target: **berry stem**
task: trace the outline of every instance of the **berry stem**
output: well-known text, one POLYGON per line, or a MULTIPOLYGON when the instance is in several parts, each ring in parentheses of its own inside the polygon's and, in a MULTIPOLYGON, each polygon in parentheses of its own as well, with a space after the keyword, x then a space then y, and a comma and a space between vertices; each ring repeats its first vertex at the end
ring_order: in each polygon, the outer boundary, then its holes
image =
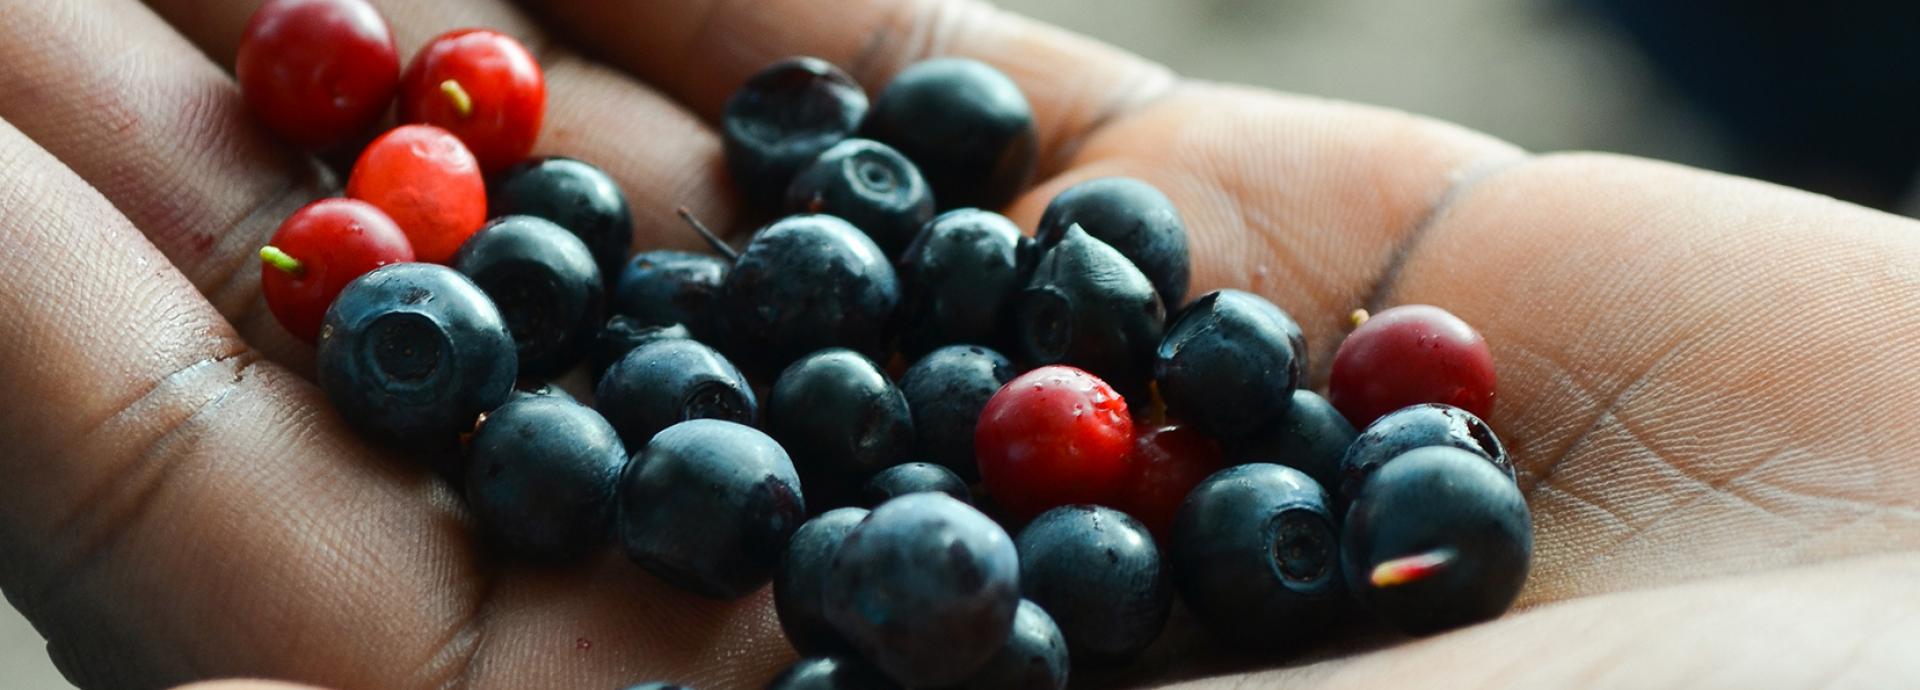
POLYGON ((304 272, 304 264, 275 246, 268 245, 261 248, 259 255, 263 263, 295 277, 301 276, 304 272))
POLYGON ((439 84, 439 88, 454 108, 457 115, 464 119, 471 116, 473 109, 473 103, 470 96, 456 79, 446 79, 439 84))
POLYGON ((1357 308, 1352 311, 1349 316, 1350 328, 1357 328, 1367 322, 1371 316, 1367 309, 1361 308, 1357 308))
POLYGON ((1422 553, 1393 559, 1380 563, 1374 567, 1369 578, 1372 585, 1377 588, 1386 588, 1424 580, 1446 569, 1457 558, 1457 552, 1449 547, 1441 547, 1422 553))
POLYGON ((737 261, 740 254, 709 229, 700 221, 685 207, 681 207, 676 210, 677 214, 691 226, 712 248, 730 261, 737 261))

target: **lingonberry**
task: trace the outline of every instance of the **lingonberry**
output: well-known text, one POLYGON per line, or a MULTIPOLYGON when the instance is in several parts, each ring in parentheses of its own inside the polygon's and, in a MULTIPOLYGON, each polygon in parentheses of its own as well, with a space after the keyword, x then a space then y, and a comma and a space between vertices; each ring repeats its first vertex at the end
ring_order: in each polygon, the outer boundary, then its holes
POLYGON ((1305 351, 1296 349, 1294 335, 1301 330, 1286 313, 1262 297, 1237 290, 1219 290, 1204 295, 1174 317, 1156 351, 1153 373, 1170 412, 1222 439, 1246 438, 1271 428, 1285 416, 1304 374, 1305 351))
POLYGON ((790 213, 823 213, 843 218, 867 234, 890 257, 897 258, 933 214, 934 206, 931 193, 915 166, 891 147, 871 140, 854 138, 843 141, 824 151, 795 175, 786 192, 786 210, 790 213))
POLYGON ((720 291, 731 264, 718 256, 670 250, 652 250, 635 254, 618 276, 613 295, 614 310, 644 325, 681 324, 702 340, 710 340, 714 331, 713 304, 720 291))
POLYGON ((527 157, 540 133, 546 101, 546 87, 540 66, 520 42, 500 32, 483 29, 458 29, 432 39, 414 55, 401 79, 398 112, 401 122, 431 124, 452 132, 465 144, 485 171, 499 171, 527 157))
POLYGON ((1027 184, 1033 173, 1038 150, 1032 108, 1018 86, 1002 72, 982 62, 961 58, 937 58, 916 63, 899 72, 876 98, 863 126, 864 135, 891 145, 915 163, 932 188, 935 200, 942 209, 970 207, 993 209, 1004 206, 1027 184))
POLYGON ((941 465, 922 462, 908 462, 889 467, 875 474, 861 487, 860 502, 868 507, 876 506, 894 498, 913 493, 940 492, 967 503, 972 503, 971 492, 967 485, 957 474, 941 465))
POLYGON ((1106 177, 1078 183, 1061 192, 1048 204, 1038 224, 1036 240, 1042 248, 1049 248, 1063 237, 1068 228, 1077 224, 1091 235, 1110 245, 1130 260, 1152 281, 1169 311, 1180 308, 1188 291, 1190 270, 1186 229, 1179 213, 1163 192, 1144 181, 1125 177, 1106 177))
POLYGON ((965 481, 978 481, 979 475, 974 443, 979 417, 987 402, 1017 372, 1004 356, 988 348, 968 345, 953 345, 934 350, 908 368, 898 383, 913 417, 916 441, 914 456, 946 466, 965 481))
POLYGON ((981 478, 993 501, 1017 520, 1027 519, 1053 507, 1072 504, 1111 504, 1128 481, 1135 430, 1125 400, 1102 380, 1085 371, 1065 366, 1046 366, 1009 380, 987 403, 981 414, 974 439, 981 478))
POLYGON ((605 543, 611 524, 616 481, 629 456, 612 426, 591 409, 566 398, 530 395, 515 399, 489 413, 470 441, 466 496, 482 528, 510 554, 536 559, 560 560, 578 557, 605 543))
POLYGON ((721 123, 722 142, 729 173, 750 203, 764 210, 778 209, 794 174, 824 151, 851 135, 868 112, 868 96, 852 78, 830 63, 813 57, 795 57, 778 61, 753 75, 733 93, 725 105, 721 123))
POLYGON ((1173 521, 1182 503, 1194 487, 1224 466, 1221 447, 1218 442, 1191 426, 1176 424, 1152 428, 1138 434, 1130 461, 1130 475, 1115 504, 1145 525, 1152 535, 1164 545, 1170 537, 1173 521))
POLYGON ((1409 305, 1390 308, 1372 316, 1346 337, 1332 362, 1328 399, 1359 429, 1389 412, 1420 403, 1441 403, 1464 409, 1483 419, 1489 418, 1495 398, 1495 371, 1491 352, 1482 336, 1462 320, 1441 308, 1425 305, 1409 305))
POLYGON ((1228 464, 1269 463, 1284 465, 1304 472, 1339 499, 1341 461, 1358 434, 1351 424, 1325 398, 1310 390, 1302 388, 1294 391, 1292 403, 1283 417, 1263 433, 1230 443, 1227 448, 1228 464))
POLYGON ((827 620, 824 610, 823 590, 830 564, 846 537, 869 513, 867 508, 846 507, 827 510, 803 524, 793 534, 775 572, 772 591, 775 609, 782 631, 793 648, 804 656, 850 652, 851 648, 827 620))
POLYGON ((1023 259, 1030 254, 1032 244, 1012 221, 997 213, 975 209, 955 209, 933 218, 901 255, 900 266, 903 300, 898 318, 902 351, 914 357, 943 345, 965 343, 1003 347, 1011 327, 1007 309, 1023 286, 1023 259))
POLYGON ((370 204, 352 199, 334 198, 313 202, 286 218, 262 252, 261 290, 269 308, 287 332, 309 343, 316 341, 325 312, 348 282, 383 265, 414 261, 414 253, 403 232, 386 214, 370 204))
POLYGON ((798 477, 786 453, 769 437, 752 427, 716 419, 694 419, 666 428, 645 444, 623 476, 618 495, 617 531, 629 558, 665 581, 706 597, 736 599, 767 585, 791 536, 805 519, 806 509, 798 477))
POLYGON ((766 400, 766 429, 791 455, 812 497, 815 509, 834 507, 850 501, 859 485, 876 472, 905 460, 912 448, 914 431, 907 401, 898 388, 875 363, 864 356, 843 348, 832 348, 813 353, 793 363, 780 374, 766 400))
POLYGON ((243 96, 259 119, 280 138, 309 149, 326 149, 368 129, 384 114, 392 100, 400 76, 398 55, 386 20, 366 0, 268 0, 255 11, 244 28, 234 70, 243 96))
POLYGON ((1483 420, 1460 408, 1437 404, 1422 404, 1401 409, 1380 417, 1354 438, 1342 455, 1339 465, 1339 480, 1336 503, 1343 507, 1357 492, 1368 476, 1390 460, 1409 451, 1426 446, 1449 446, 1474 453, 1486 459, 1510 479, 1514 477, 1514 468, 1506 450, 1496 434, 1483 420))
POLYGON ((1018 353, 1037 364, 1068 364, 1091 371, 1129 395, 1141 393, 1152 370, 1155 352, 1162 339, 1165 313, 1153 285, 1121 253, 1078 228, 1069 228, 1064 237, 1041 257, 1019 301, 1016 314, 1018 353))
POLYGON ((469 277, 488 294, 502 314, 518 346, 520 375, 534 379, 560 374, 578 363, 587 353, 601 323, 605 290, 592 254, 577 237, 543 218, 513 215, 496 218, 471 237, 453 258, 451 266, 469 277))
POLYGON ((1334 620, 1343 603, 1338 536, 1326 492, 1307 475, 1285 466, 1257 463, 1231 467, 1214 474, 1193 490, 1176 517, 1170 551, 1174 578, 1183 602, 1220 639, 1236 646, 1272 648, 1296 643, 1319 634, 1334 620))
POLYGON ((582 161, 558 156, 531 159, 515 164, 503 172, 489 191, 489 216, 530 215, 547 219, 577 235, 592 252, 604 278, 610 283, 618 277, 629 252, 633 237, 633 226, 630 206, 620 186, 603 170, 582 161))
POLYGON ((485 185, 476 161, 460 140, 446 130, 426 125, 407 125, 393 129, 370 143, 354 164, 347 186, 347 196, 373 204, 392 218, 408 238, 418 261, 446 264, 465 241, 485 223, 487 208, 485 185))
POLYGON ((1173 594, 1161 556, 1143 525, 1123 512, 1099 506, 1075 505, 1052 509, 1035 518, 1016 537, 1023 594, 1050 614, 1065 637, 1072 659, 1088 664, 1113 664, 1131 660, 1159 636, 1170 613, 1173 594))

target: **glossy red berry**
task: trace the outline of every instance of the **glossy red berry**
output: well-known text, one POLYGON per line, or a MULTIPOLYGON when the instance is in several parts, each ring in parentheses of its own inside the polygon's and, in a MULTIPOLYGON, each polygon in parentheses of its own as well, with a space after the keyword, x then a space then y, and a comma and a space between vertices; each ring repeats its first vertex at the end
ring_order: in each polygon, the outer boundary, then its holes
POLYGON ((1439 403, 1462 408, 1485 420, 1490 417, 1495 395, 1495 374, 1492 356, 1485 339, 1463 320, 1436 306, 1408 305, 1391 308, 1372 316, 1350 333, 1337 352, 1331 366, 1329 401, 1357 428, 1366 428, 1373 420, 1404 407, 1425 403, 1439 403))
POLYGON ((334 198, 319 200, 300 209, 285 220, 262 252, 261 288, 269 309, 288 332, 309 343, 316 341, 326 311, 343 288, 354 279, 383 265, 413 261, 415 255, 403 232, 384 212, 368 203, 354 199, 334 198))
POLYGON ((1175 516, 1188 494, 1206 478, 1225 466, 1222 449, 1218 442, 1193 427, 1174 424, 1150 429, 1138 435, 1130 461, 1131 473, 1117 503, 1119 508, 1144 524, 1159 542, 1165 543, 1169 537, 1175 516))
POLYGON ((234 68, 244 97, 258 117, 280 137, 301 147, 320 149, 335 145, 373 125, 385 112, 394 95, 399 78, 399 59, 387 22, 366 0, 268 0, 253 13, 244 31, 234 68))
POLYGON ((499 32, 482 29, 460 29, 435 37, 414 56, 401 79, 398 115, 402 122, 431 124, 453 132, 466 144, 485 171, 497 171, 527 158, 540 132, 547 95, 542 69, 520 41, 499 32))
POLYGON ((405 125, 392 130, 370 143, 353 167, 347 187, 347 196, 369 202, 383 211, 405 232, 419 261, 445 264, 486 219, 487 203, 484 181, 475 159, 458 138, 443 129, 425 125, 405 125))
POLYGON ((1056 506, 1083 503, 1111 505, 1127 481, 1135 433, 1125 400, 1102 380, 1078 368, 1057 365, 1038 368, 1008 382, 986 403, 975 431, 975 449, 982 481, 995 502, 1016 520, 1024 520, 1056 506))

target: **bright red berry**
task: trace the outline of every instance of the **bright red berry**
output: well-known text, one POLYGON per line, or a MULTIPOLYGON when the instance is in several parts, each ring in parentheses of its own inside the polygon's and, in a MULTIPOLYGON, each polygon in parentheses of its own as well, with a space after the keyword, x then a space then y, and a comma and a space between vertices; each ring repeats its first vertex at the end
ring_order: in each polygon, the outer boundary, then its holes
POLYGON ((458 138, 443 129, 426 125, 408 125, 395 128, 372 142, 354 164, 347 186, 347 196, 369 202, 383 211, 405 232, 419 261, 445 264, 486 219, 487 204, 484 180, 475 160, 458 138))
POLYGON ((261 120, 281 138, 306 148, 320 149, 335 145, 373 125, 385 112, 394 95, 399 78, 399 58, 387 22, 364 0, 269 0, 253 13, 244 31, 236 61, 236 73, 244 97, 261 120))
POLYGON ((402 77, 398 112, 401 122, 431 124, 455 133, 468 147, 486 171, 497 171, 528 157, 541 128, 546 98, 543 73, 536 61, 521 43, 503 33, 481 29, 460 29, 437 36, 416 54, 402 77))
POLYGON ((1222 449, 1218 442, 1193 427, 1175 424, 1154 428, 1138 435, 1130 462, 1131 473, 1118 501, 1118 507, 1146 525, 1152 534, 1163 543, 1169 538, 1174 518, 1186 496, 1202 481, 1225 466, 1222 449))
POLYGON ((1330 377, 1329 401, 1358 429, 1365 429, 1373 420, 1401 408, 1422 403, 1440 403, 1462 408, 1484 419, 1490 418, 1495 395, 1495 372, 1491 353, 1485 339, 1464 321, 1441 308, 1425 305, 1407 305, 1387 309, 1366 320, 1347 336, 1334 357, 1330 377))
POLYGON ((381 210, 366 202, 342 197, 319 200, 296 211, 283 222, 269 244, 261 250, 262 265, 261 288, 270 310, 288 332, 307 342, 315 342, 326 311, 343 288, 354 279, 383 265, 414 261, 414 253, 401 228, 381 210))
POLYGON ((1008 382, 985 404, 975 431, 975 448, 982 481, 996 504, 1018 520, 1025 520, 1055 506, 1084 503, 1111 505, 1129 477, 1129 459, 1134 441, 1133 426, 1125 400, 1102 380, 1078 368, 1057 365, 1038 368, 1008 382))

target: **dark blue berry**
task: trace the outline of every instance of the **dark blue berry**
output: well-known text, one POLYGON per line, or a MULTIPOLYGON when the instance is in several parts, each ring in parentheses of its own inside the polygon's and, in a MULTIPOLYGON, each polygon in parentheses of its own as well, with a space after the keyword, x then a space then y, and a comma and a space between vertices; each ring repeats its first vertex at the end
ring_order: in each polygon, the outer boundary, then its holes
POLYGON ((876 669, 860 659, 848 656, 806 658, 796 662, 786 669, 767 686, 767 690, 897 690, 901 687, 889 680, 876 669))
POLYGON ((442 451, 456 448, 461 434, 470 431, 480 414, 498 407, 510 395, 518 369, 515 343, 493 302, 465 276, 441 265, 406 263, 381 267, 349 283, 328 310, 319 339, 316 360, 319 382, 338 412, 361 433, 389 445, 417 451, 442 451))
POLYGON ((901 348, 914 357, 940 346, 958 343, 998 344, 1007 340, 1011 325, 1008 319, 1009 308, 1023 286, 1023 259, 1031 254, 1031 243, 1010 220, 996 213, 975 209, 956 209, 937 216, 924 227, 901 258, 900 269, 903 297, 900 316, 901 348))
POLYGON ((607 371, 596 388, 596 408, 611 423, 630 448, 640 448, 660 430, 691 419, 718 419, 752 425, 756 417, 757 403, 748 381, 722 354, 695 340, 664 337, 637 347, 607 371))
POLYGON ((509 394, 509 403, 528 397, 551 398, 557 398, 571 402, 576 402, 572 395, 558 385, 549 382, 533 383, 523 382, 509 394))
POLYGON ((1033 176, 1037 151, 1037 139, 1031 106, 1016 84, 1002 72, 982 62, 961 58, 940 58, 919 62, 904 69, 879 93, 862 129, 866 136, 892 145, 916 164, 933 189, 935 199, 942 209, 964 207, 999 208, 1011 201, 1033 176))
POLYGON ((1016 538, 1023 594, 1050 614, 1063 634, 1074 659, 1084 663, 1119 663, 1136 656, 1160 635, 1168 617, 1174 594, 1154 540, 1141 523, 1124 513, 1100 506, 1076 505, 1051 509, 1032 520, 1016 538))
POLYGON ((985 665, 1008 639, 1020 595, 1018 558, 1011 539, 1000 526, 969 505, 940 493, 918 493, 898 498, 877 508, 849 534, 830 566, 824 597, 828 618, 858 652, 893 679, 907 686, 945 686, 962 682, 985 665))
POLYGON ((884 355, 888 324, 899 301, 899 288, 893 266, 867 236, 840 218, 824 215, 802 215, 785 218, 759 231, 744 249, 726 279, 716 308, 721 341, 741 364, 758 375, 775 373, 802 356, 831 347, 846 347, 874 359, 884 355))
POLYGON ((1127 257, 1154 283, 1168 309, 1176 309, 1183 304, 1189 287, 1190 265, 1187 234, 1181 215, 1163 192, 1144 181, 1125 177, 1107 177, 1078 183, 1057 195, 1044 211, 1038 225, 1036 240, 1042 248, 1050 247, 1061 239, 1068 228, 1077 224, 1127 257))
POLYGON ((466 497, 483 529, 511 554, 542 560, 561 560, 580 556, 607 542, 618 476, 629 458, 617 434, 596 412, 567 398, 531 396, 514 400, 490 413, 469 444, 470 461, 466 476, 466 497))
POLYGON ((1031 601, 1022 599, 1015 615, 1012 632, 1006 643, 981 670, 959 687, 965 690, 1064 690, 1067 686, 1070 668, 1068 648, 1060 630, 1046 611, 1031 601))
POLYGON ((978 419, 988 400, 1017 373, 1007 358, 989 348, 967 345, 953 345, 934 350, 907 369, 899 383, 912 414, 916 437, 915 456, 941 464, 968 482, 978 481, 979 473, 974 451, 974 437, 978 419))
POLYGON ((633 224, 629 204, 617 182, 599 168, 578 160, 561 157, 530 158, 503 171, 488 197, 490 216, 529 215, 546 219, 572 232, 589 248, 603 277, 608 280, 616 276, 629 251, 632 242, 633 224))
POLYGON ((786 453, 770 437, 751 427, 716 419, 698 419, 674 425, 660 432, 634 457, 619 486, 618 534, 630 559, 661 579, 703 596, 729 599, 744 596, 767 584, 790 537, 804 520, 806 512, 799 480, 786 453))
POLYGON ((604 376, 605 372, 636 348, 655 340, 672 338, 689 339, 694 336, 681 324, 661 325, 648 325, 625 315, 614 315, 600 330, 589 353, 592 381, 597 384, 604 376))
POLYGON ((1228 448, 1229 464, 1242 464, 1260 462, 1285 465, 1302 471, 1323 487, 1338 487, 1341 461, 1357 434, 1346 418, 1323 397, 1308 389, 1302 388, 1294 391, 1286 414, 1262 434, 1232 443, 1228 448))
POLYGON ((783 370, 767 397, 766 430, 790 452, 819 510, 850 501, 853 492, 868 476, 904 460, 912 450, 913 428, 908 404, 901 392, 871 360, 851 350, 836 348, 812 353, 783 370))
POLYGON ((1512 479, 1479 454, 1448 446, 1426 446, 1395 456, 1365 478, 1347 513, 1340 554, 1348 585, 1362 605, 1393 627, 1411 634, 1427 634, 1496 618, 1511 605, 1526 580, 1532 547, 1531 520, 1527 504, 1512 479))
POLYGON ((872 476, 861 488, 860 502, 868 507, 876 506, 894 498, 912 493, 939 492, 971 504, 973 499, 968 485, 952 471, 941 465, 921 462, 909 462, 887 468, 872 476))
POLYGON ((781 628, 794 649, 803 655, 817 655, 849 652, 851 648, 826 618, 823 603, 823 589, 831 561, 848 534, 869 512, 866 508, 849 507, 829 510, 806 522, 791 537, 773 580, 773 600, 781 628))
POLYGON ((614 312, 630 317, 642 325, 663 326, 680 323, 701 340, 710 340, 713 334, 713 304, 719 293, 731 264, 719 256, 670 250, 655 250, 637 253, 619 273, 612 300, 614 312))
POLYGON ((520 376, 538 378, 558 374, 578 363, 587 353, 603 318, 604 286, 593 256, 579 239, 556 224, 537 217, 516 215, 495 218, 469 238, 452 260, 452 267, 466 275, 494 301, 518 347, 520 376))
POLYGON ((1078 228, 1069 228, 1064 237, 1042 256, 1019 300, 1017 318, 1019 354, 1036 365, 1070 364, 1098 376, 1125 395, 1137 394, 1145 387, 1163 331, 1165 312, 1152 284, 1119 252, 1078 228))
POLYGON ((1170 552, 1174 580, 1183 601, 1214 634, 1233 645, 1270 648, 1300 643, 1319 635, 1334 619, 1344 602, 1335 519, 1329 511, 1327 493, 1307 475, 1291 468, 1270 464, 1249 464, 1227 468, 1204 480, 1187 498, 1176 517, 1170 552))
POLYGON ((1172 319, 1156 352, 1153 374, 1170 413, 1222 440, 1244 439, 1270 430, 1284 418, 1292 404, 1294 390, 1302 382, 1306 353, 1295 348, 1293 334, 1301 330, 1287 314, 1262 297, 1236 290, 1217 290, 1199 298, 1172 319))
POLYGON ((889 146, 872 140, 855 138, 842 141, 828 149, 796 174, 786 192, 786 211, 790 213, 823 213, 843 218, 867 234, 890 257, 898 257, 925 223, 933 216, 934 204, 931 191, 913 163, 889 146))
POLYGON ((1400 409, 1379 418, 1358 435, 1345 452, 1340 465, 1340 506, 1344 507, 1368 476, 1386 462, 1413 449, 1429 446, 1447 446, 1475 453, 1487 460, 1511 480, 1515 476, 1511 461, 1499 438, 1483 420, 1461 408, 1438 404, 1422 404, 1400 409))
POLYGON ((767 211, 777 209, 794 174, 828 148, 851 135, 868 112, 868 98, 859 85, 834 65, 813 57, 795 57, 778 61, 751 76, 728 100, 723 111, 721 133, 729 173, 750 204, 767 211))

